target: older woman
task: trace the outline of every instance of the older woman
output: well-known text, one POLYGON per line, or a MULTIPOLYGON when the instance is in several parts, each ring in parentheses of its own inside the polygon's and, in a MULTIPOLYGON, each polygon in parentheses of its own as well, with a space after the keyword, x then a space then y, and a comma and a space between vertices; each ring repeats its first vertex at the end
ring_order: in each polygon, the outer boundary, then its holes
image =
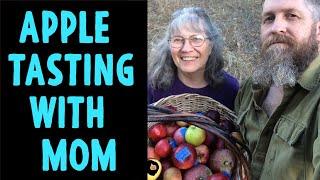
POLYGON ((164 97, 185 93, 194 93, 210 97, 218 101, 231 109, 234 109, 234 100, 239 88, 238 81, 229 74, 223 71, 224 60, 222 56, 222 39, 215 24, 213 24, 203 8, 196 7, 190 7, 177 10, 173 15, 164 37, 153 50, 151 56, 151 62, 148 74, 148 103, 154 102, 164 97))

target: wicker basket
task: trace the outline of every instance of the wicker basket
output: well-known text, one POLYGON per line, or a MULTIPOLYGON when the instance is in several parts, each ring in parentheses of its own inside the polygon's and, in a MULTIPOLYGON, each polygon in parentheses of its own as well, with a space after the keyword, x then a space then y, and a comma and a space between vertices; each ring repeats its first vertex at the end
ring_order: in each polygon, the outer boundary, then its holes
POLYGON ((199 113, 200 112, 204 113, 210 110, 217 110, 220 114, 220 118, 223 119, 228 120, 234 124, 237 129, 239 127, 235 122, 236 116, 233 111, 229 109, 220 103, 212 99, 212 98, 196 94, 192 94, 184 93, 186 94, 174 95, 160 99, 160 100, 148 106, 148 129, 152 126, 157 123, 161 123, 178 121, 184 121, 197 126, 207 131, 212 133, 223 140, 224 140, 226 147, 231 150, 235 157, 236 161, 236 166, 235 170, 233 174, 233 179, 245 180, 250 179, 248 162, 251 158, 251 155, 247 147, 229 134, 225 132, 215 121, 199 113), (174 110, 167 107, 172 107, 176 109, 174 110))

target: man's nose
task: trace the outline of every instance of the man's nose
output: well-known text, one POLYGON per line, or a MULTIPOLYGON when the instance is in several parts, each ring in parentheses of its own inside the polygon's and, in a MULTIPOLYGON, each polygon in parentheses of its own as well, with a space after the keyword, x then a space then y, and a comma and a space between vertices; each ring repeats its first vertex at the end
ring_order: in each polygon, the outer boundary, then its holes
POLYGON ((271 28, 271 32, 274 34, 286 34, 287 30, 287 23, 284 19, 280 17, 276 17, 273 23, 271 28))
POLYGON ((187 52, 192 50, 193 48, 193 46, 191 45, 189 40, 187 39, 186 38, 181 48, 182 53, 183 52, 187 52))

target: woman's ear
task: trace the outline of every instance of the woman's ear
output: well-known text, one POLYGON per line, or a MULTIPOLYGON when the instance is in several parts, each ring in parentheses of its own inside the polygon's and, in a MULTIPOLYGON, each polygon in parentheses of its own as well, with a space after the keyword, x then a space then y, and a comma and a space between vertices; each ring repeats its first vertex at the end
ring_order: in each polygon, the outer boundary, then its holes
POLYGON ((320 21, 318 21, 316 25, 316 39, 318 43, 318 52, 320 52, 320 21))
POLYGON ((318 21, 316 25, 316 38, 320 46, 320 21, 318 21))

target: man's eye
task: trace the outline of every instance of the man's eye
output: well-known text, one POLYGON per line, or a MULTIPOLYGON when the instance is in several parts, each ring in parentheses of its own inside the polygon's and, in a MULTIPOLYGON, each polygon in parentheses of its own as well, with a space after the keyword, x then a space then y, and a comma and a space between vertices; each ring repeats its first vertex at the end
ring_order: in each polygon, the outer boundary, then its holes
POLYGON ((274 19, 274 16, 269 16, 263 19, 263 23, 269 23, 273 21, 274 21, 275 17, 274 19))
POLYGON ((288 15, 287 13, 287 18, 291 19, 295 19, 299 18, 296 14, 290 13, 288 15))

